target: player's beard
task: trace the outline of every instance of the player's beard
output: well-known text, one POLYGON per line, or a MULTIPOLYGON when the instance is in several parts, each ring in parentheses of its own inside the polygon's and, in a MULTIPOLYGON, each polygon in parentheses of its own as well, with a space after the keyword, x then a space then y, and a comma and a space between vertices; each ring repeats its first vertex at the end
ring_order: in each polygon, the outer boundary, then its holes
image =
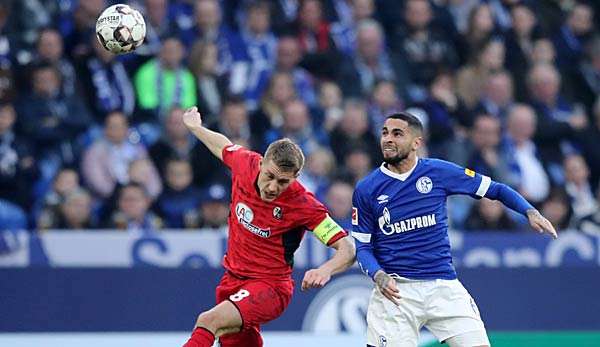
POLYGON ((404 160, 409 157, 410 151, 408 150, 404 151, 400 151, 400 150, 396 148, 396 150, 397 154, 391 157, 386 157, 385 152, 382 147, 383 161, 388 164, 391 165, 396 165, 403 161, 404 160))

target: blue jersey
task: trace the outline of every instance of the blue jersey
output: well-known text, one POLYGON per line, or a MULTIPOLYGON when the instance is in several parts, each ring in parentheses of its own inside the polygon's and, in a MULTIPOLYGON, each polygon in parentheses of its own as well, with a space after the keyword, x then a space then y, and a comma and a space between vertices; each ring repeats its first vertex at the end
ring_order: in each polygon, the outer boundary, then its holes
POLYGON ((370 250, 369 257, 358 255, 359 265, 368 275, 373 276, 378 269, 382 269, 389 274, 394 274, 411 279, 456 279, 456 274, 452 262, 448 232, 448 222, 446 204, 447 195, 464 194, 479 198, 485 196, 492 183, 491 179, 446 161, 434 159, 418 159, 415 167, 407 173, 399 174, 392 172, 383 165, 359 182, 353 196, 353 234, 359 251, 370 250))

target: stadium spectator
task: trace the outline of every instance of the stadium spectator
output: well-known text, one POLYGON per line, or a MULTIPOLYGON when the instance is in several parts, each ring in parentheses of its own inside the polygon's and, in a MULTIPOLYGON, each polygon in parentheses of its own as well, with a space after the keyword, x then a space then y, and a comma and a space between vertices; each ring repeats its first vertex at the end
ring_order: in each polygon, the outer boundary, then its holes
POLYGON ((585 57, 578 67, 568 88, 564 88, 577 95, 573 95, 573 97, 580 101, 585 105, 586 109, 590 115, 593 111, 593 105, 598 95, 600 95, 600 36, 596 36, 590 43, 587 48, 585 57))
POLYGON ((82 174, 85 182, 94 194, 102 198, 109 198, 118 184, 126 184, 129 180, 129 176, 128 172, 130 164, 136 159, 145 158, 148 156, 146 149, 141 144, 132 142, 128 135, 129 130, 128 121, 125 115, 120 112, 112 112, 106 116, 104 131, 104 135, 93 143, 84 153, 81 165, 82 174))
POLYGON ((352 0, 348 1, 344 0, 334 0, 335 7, 339 8, 338 14, 339 20, 331 24, 331 34, 337 48, 343 53, 347 55, 354 55, 356 47, 357 25, 362 21, 368 19, 373 19, 375 11, 375 5, 374 0, 352 0))
POLYGON ((425 96, 426 86, 430 84, 436 73, 441 67, 450 68, 455 68, 459 62, 455 48, 450 38, 444 33, 437 29, 433 22, 433 12, 429 0, 409 0, 405 2, 403 22, 405 27, 399 24, 393 36, 389 38, 390 47, 398 56, 405 57, 407 64, 406 72, 412 84, 409 91, 410 98, 414 101, 422 101, 425 96))
POLYGON ((143 10, 146 26, 146 35, 143 44, 135 50, 132 56, 134 56, 138 59, 147 59, 158 54, 161 46, 161 38, 169 34, 173 29, 173 24, 168 16, 169 6, 169 0, 145 0, 143 5, 143 10))
POLYGON ((263 0, 250 2, 247 6, 246 11, 247 17, 245 22, 240 31, 241 43, 241 48, 243 51, 243 57, 235 61, 232 66, 230 80, 231 80, 230 91, 234 94, 239 95, 243 95, 250 110, 255 110, 262 94, 268 83, 269 76, 276 60, 277 40, 273 33, 270 30, 270 14, 269 3, 263 0))
POLYGON ((493 72, 488 76, 484 84, 482 94, 477 106, 475 108, 475 112, 480 113, 484 113, 492 115, 500 120, 503 126, 506 122, 507 112, 514 102, 513 81, 511 76, 507 70, 500 70, 499 71, 493 72))
POLYGON ((508 184, 514 184, 514 187, 528 200, 536 204, 543 202, 550 192, 550 180, 545 170, 544 165, 540 158, 536 144, 532 140, 536 130, 536 125, 537 119, 533 109, 527 105, 521 104, 515 104, 509 112, 507 122, 507 135, 504 141, 502 150, 504 156, 508 161, 511 178, 508 184))
POLYGON ((18 109, 19 117, 19 123, 24 136, 33 142, 37 158, 41 160, 40 165, 45 178, 51 178, 61 164, 73 164, 78 160, 79 148, 75 142, 78 136, 84 132, 90 123, 90 117, 87 109, 81 100, 74 96, 66 96, 61 93, 61 80, 60 71, 48 64, 41 64, 33 67, 32 78, 32 94, 21 95, 20 104, 18 109))
MULTIPOLYGON (((513 27, 505 34, 506 56, 506 66, 511 72, 513 76, 524 76, 531 65, 531 58, 535 40, 541 36, 540 30, 537 24, 537 20, 533 10, 523 3, 514 6, 510 9, 513 27)), ((523 95, 526 91, 525 84, 517 84, 516 95, 523 95)))
POLYGON ((502 41, 496 38, 492 38, 480 44, 471 57, 471 62, 458 70, 456 78, 456 86, 458 95, 469 109, 473 109, 476 105, 477 101, 481 99, 482 93, 484 89, 484 85, 489 75, 493 72, 502 68, 504 64, 505 47, 502 41))
POLYGON ((465 230, 474 231, 485 231, 489 230, 498 231, 504 231, 515 230, 516 226, 507 213, 503 205, 499 201, 483 198, 473 205, 465 223, 465 230))
POLYGON ((307 190, 313 193, 320 201, 324 196, 330 184, 330 180, 334 172, 336 165, 335 157, 329 149, 321 147, 314 150, 311 154, 307 156, 305 168, 300 173, 299 180, 307 190))
MULTIPOLYGON (((556 65, 556 52, 551 40, 545 37, 541 37, 535 41, 531 54, 531 61, 530 65, 533 66, 540 64, 556 65)), ((525 83, 522 77, 518 79, 525 83)))
POLYGON ((318 110, 322 113, 323 123, 323 127, 325 131, 329 132, 333 130, 341 119, 343 114, 342 105, 343 98, 340 87, 335 82, 325 81, 319 85, 319 99, 318 110))
POLYGON ((146 157, 142 157, 133 160, 130 164, 128 170, 128 174, 129 182, 140 184, 145 190, 149 198, 153 201, 159 196, 162 191, 163 186, 158 171, 150 159, 146 157))
POLYGON ((580 62, 584 52, 584 48, 593 33, 594 28, 593 25, 594 13, 592 7, 588 4, 582 1, 577 1, 567 14, 564 23, 554 35, 553 40, 557 54, 557 61, 558 65, 567 75, 572 73, 576 68, 580 62))
POLYGON ((462 18, 466 18, 467 22, 466 32, 464 33, 459 52, 461 60, 463 63, 476 53, 476 51, 481 45, 483 43, 495 34, 495 24, 493 18, 492 11, 488 3, 479 3, 471 8, 470 12, 465 12, 460 14, 462 18), (466 17, 464 13, 470 13, 466 17))
POLYGON ((31 209, 32 197, 32 188, 38 175, 37 162, 33 155, 31 145, 27 137, 22 136, 14 131, 14 126, 17 116, 14 108, 12 104, 0 104, 0 199, 10 202, 17 205, 26 210, 31 209))
POLYGON ((588 126, 588 119, 584 109, 567 101, 560 93, 561 83, 561 77, 556 69, 550 65, 536 65, 529 72, 527 81, 530 93, 531 103, 539 117, 536 139, 540 146, 541 153, 544 159, 559 166, 564 153, 573 147, 579 132, 588 126))
POLYGON ((600 152, 598 149, 598 139, 600 139, 600 97, 598 97, 592 112, 593 116, 593 121, 588 129, 578 137, 578 140, 581 145, 582 152, 590 169, 590 174, 592 185, 594 191, 599 188, 600 180, 600 152))
POLYGON ((76 94, 78 83, 74 66, 64 55, 64 51, 63 38, 58 30, 51 28, 45 28, 39 32, 39 33, 36 45, 36 53, 34 57, 34 63, 47 62, 53 65, 59 70, 62 77, 61 80, 61 87, 63 95, 70 96, 76 94))
POLYGON ((373 158, 372 160, 373 153, 368 149, 360 147, 350 148, 345 154, 342 161, 343 167, 339 171, 337 177, 354 185, 368 174, 373 168, 373 158))
POLYGON ((226 75, 219 76, 217 69, 218 65, 218 48, 215 43, 201 41, 197 41, 192 47, 189 56, 189 67, 195 78, 198 101, 198 107, 208 127, 212 127, 217 123, 219 114, 225 97, 228 93, 228 79, 226 75))
POLYGON ((231 139, 234 143, 242 145, 248 148, 254 148, 260 144, 260 139, 255 139, 251 131, 248 112, 245 101, 240 97, 230 97, 223 105, 219 120, 218 128, 219 132, 231 139))
POLYGON ((94 41, 98 41, 93 35, 97 19, 104 9, 106 4, 104 0, 87 0, 77 2, 72 14, 67 22, 63 24, 61 31, 64 36, 65 50, 72 59, 77 60, 90 54, 93 50, 92 45, 95 44, 89 40, 93 37, 94 41))
POLYGON ((297 143, 307 156, 314 150, 321 146, 328 146, 328 135, 322 129, 314 128, 309 110, 305 103, 298 99, 287 102, 283 110, 283 123, 281 128, 272 130, 266 133, 262 145, 262 149, 266 149, 269 143, 281 138, 286 137, 297 143))
POLYGON ((323 2, 316 0, 305 0, 299 2, 298 15, 294 26, 295 34, 299 42, 303 56, 301 65, 318 78, 324 78, 331 79, 335 77, 337 72, 337 66, 336 62, 340 59, 340 55, 331 36, 331 27, 323 13, 323 2))
POLYGON ((131 231, 141 231, 145 232, 158 231, 164 226, 162 220, 149 210, 150 204, 150 198, 143 186, 136 183, 128 183, 119 190, 118 197, 117 209, 112 215, 107 225, 110 229, 117 229, 131 231))
POLYGON ((85 100, 94 114, 95 121, 98 125, 104 123, 105 118, 110 112, 117 111, 123 112, 127 117, 131 117, 134 111, 135 105, 135 92, 131 80, 128 75, 124 65, 111 53, 104 49, 98 40, 94 35, 88 35, 92 49, 88 54, 77 59, 77 76, 82 87, 85 100))
POLYGON ((250 121, 252 133, 258 138, 264 138, 267 131, 280 128, 283 124, 283 111, 286 104, 295 99, 297 95, 297 91, 294 86, 292 74, 287 73, 277 72, 272 75, 267 89, 263 95, 259 109, 253 114, 250 121))
POLYGON ((342 118, 338 125, 330 135, 330 144, 337 161, 341 163, 344 159, 344 156, 353 148, 360 147, 364 148, 379 161, 379 156, 374 155, 378 152, 378 142, 376 137, 371 131, 367 111, 367 104, 361 100, 353 99, 347 99, 344 103, 344 113, 342 118))
POLYGON ((220 184, 214 184, 204 189, 201 196, 201 201, 199 209, 200 212, 199 219, 196 224, 191 226, 199 228, 219 229, 227 226, 227 220, 230 212, 229 209, 229 193, 226 187, 220 184))
POLYGON ((432 156, 437 157, 446 158, 450 155, 448 146, 455 137, 455 130, 462 126, 465 127, 471 125, 470 113, 466 110, 464 105, 455 92, 455 81, 453 75, 448 72, 442 71, 434 77, 428 88, 429 93, 425 100, 420 106, 427 114, 429 118, 428 127, 428 145, 432 156))
POLYGON ((156 201, 156 210, 165 222, 165 226, 169 228, 184 228, 186 224, 186 220, 189 220, 194 214, 200 202, 200 191, 192 185, 192 168, 189 162, 181 159, 171 159, 166 164, 165 189, 156 201))
POLYGON ((576 220, 582 217, 594 213, 598 208, 589 180, 589 169, 583 157, 577 154, 572 154, 564 158, 565 184, 565 189, 570 199, 570 204, 573 211, 573 218, 576 220))
POLYGON ((135 74, 134 81, 138 103, 141 111, 148 114, 142 116, 151 122, 156 122, 164 118, 171 107, 176 106, 184 108, 189 108, 197 103, 196 92, 196 85, 194 77, 190 71, 183 64, 183 60, 185 52, 184 47, 179 39, 175 36, 164 39, 159 55, 155 58, 143 64, 135 74))
POLYGON ((490 115, 482 114, 475 118, 474 124, 470 132, 470 141, 472 145, 472 150, 466 162, 466 167, 476 172, 489 177, 496 181, 507 182, 505 183, 513 185, 517 182, 510 182, 509 169, 506 160, 500 152, 501 130, 501 125, 498 119, 490 115))
MULTIPOLYGON (((580 219, 576 226, 577 230, 581 230, 581 231, 591 235, 600 235, 600 207, 592 213, 580 219)), ((600 206, 600 190, 598 190, 597 195, 597 199, 596 201, 598 206, 600 206)))
POLYGON ((66 194, 58 206, 58 212, 54 217, 56 219, 46 220, 42 223, 38 223, 38 228, 41 230, 52 229, 66 229, 73 230, 94 229, 96 226, 92 213, 92 200, 90 195, 85 189, 78 188, 66 194))
POLYGON ((344 230, 352 230, 352 202, 353 186, 343 181, 334 181, 330 186, 326 195, 325 204, 328 207, 330 215, 344 230))
POLYGON ((398 90, 404 91, 407 72, 404 70, 403 61, 399 56, 393 56, 386 51, 384 33, 382 27, 375 20, 364 20, 358 24, 357 30, 356 49, 356 54, 347 59, 344 59, 340 68, 338 83, 347 97, 365 97, 370 95, 378 80, 386 80, 394 82, 398 90))
POLYGON ((547 216, 548 220, 555 226, 556 230, 565 230, 571 226, 571 220, 572 210, 569 203, 569 197, 563 188, 554 188, 550 193, 547 198, 541 206, 540 212, 547 216))
POLYGON ((283 36, 278 39, 277 47, 275 71, 290 74, 293 80, 294 87, 297 92, 299 97, 308 105, 312 107, 316 105, 316 99, 314 83, 314 78, 308 71, 299 65, 302 57, 300 46, 298 40, 292 36, 283 36))
POLYGON ((73 168, 69 167, 64 167, 56 175, 53 180, 51 188, 46 193, 41 200, 37 201, 34 211, 37 227, 43 229, 48 229, 57 224, 60 214, 60 205, 64 202, 67 195, 76 190, 81 189, 79 173, 73 168))
POLYGON ((403 103, 398 94, 398 91, 395 84, 390 81, 385 80, 381 80, 376 83, 370 96, 368 108, 369 119, 372 126, 372 131, 377 137, 379 135, 386 117, 390 114, 401 111, 404 107, 403 103))
MULTIPOLYGON (((239 35, 223 22, 222 10, 218 0, 195 0, 194 5, 193 18, 191 18, 193 25, 179 26, 180 31, 178 36, 181 38, 184 45, 189 48, 197 41, 213 42, 218 48, 218 76, 229 72, 234 61, 242 58, 243 54, 240 43, 239 35)), ((189 24, 189 17, 183 20, 189 24)))

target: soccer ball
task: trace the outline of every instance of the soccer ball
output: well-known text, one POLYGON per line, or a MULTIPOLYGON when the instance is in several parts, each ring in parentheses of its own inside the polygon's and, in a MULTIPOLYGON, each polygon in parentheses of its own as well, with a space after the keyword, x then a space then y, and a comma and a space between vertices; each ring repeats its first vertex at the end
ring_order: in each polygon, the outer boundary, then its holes
POLYGON ((125 4, 116 4, 105 9, 98 18, 96 24, 96 36, 104 48, 114 54, 121 54, 131 52, 143 43, 146 33, 146 24, 140 12, 125 4))

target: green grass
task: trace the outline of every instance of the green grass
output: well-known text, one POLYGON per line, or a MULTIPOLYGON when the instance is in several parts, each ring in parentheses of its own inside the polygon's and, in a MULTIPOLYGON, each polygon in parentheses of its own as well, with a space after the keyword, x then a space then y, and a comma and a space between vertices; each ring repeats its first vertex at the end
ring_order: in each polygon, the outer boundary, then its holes
MULTIPOLYGON (((569 331, 565 332, 493 332, 489 334, 490 340, 492 347, 600 347, 600 332, 572 332, 569 331)), ((426 345, 425 347, 447 347, 447 344, 441 344, 435 343, 426 345)))

